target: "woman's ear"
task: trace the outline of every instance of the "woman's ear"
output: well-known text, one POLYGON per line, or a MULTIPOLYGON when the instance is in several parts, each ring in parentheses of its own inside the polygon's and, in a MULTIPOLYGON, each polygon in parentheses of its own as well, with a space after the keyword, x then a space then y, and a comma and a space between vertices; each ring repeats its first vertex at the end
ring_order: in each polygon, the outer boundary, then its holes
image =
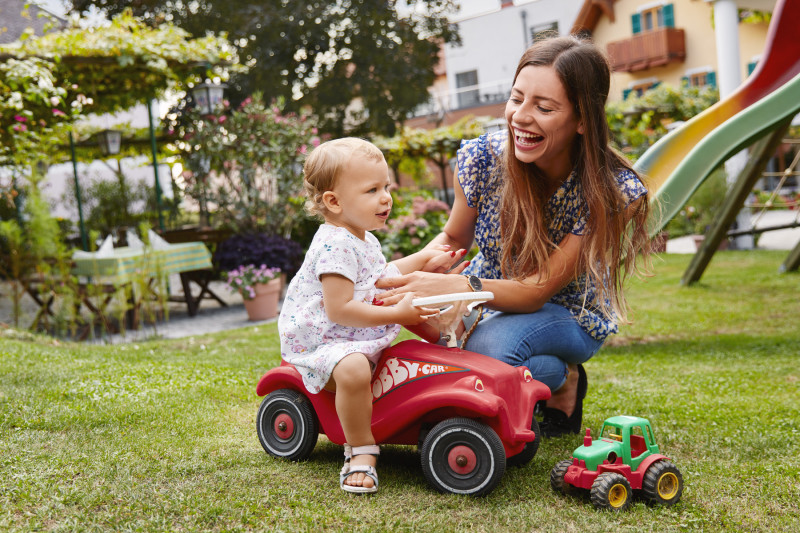
POLYGON ((582 120, 579 120, 578 125, 576 130, 578 134, 583 135, 585 131, 584 124, 582 120))
POLYGON ((341 210, 341 206, 339 202, 338 198, 335 192, 331 191, 325 191, 322 196, 322 201, 328 211, 332 213, 339 213, 341 210))

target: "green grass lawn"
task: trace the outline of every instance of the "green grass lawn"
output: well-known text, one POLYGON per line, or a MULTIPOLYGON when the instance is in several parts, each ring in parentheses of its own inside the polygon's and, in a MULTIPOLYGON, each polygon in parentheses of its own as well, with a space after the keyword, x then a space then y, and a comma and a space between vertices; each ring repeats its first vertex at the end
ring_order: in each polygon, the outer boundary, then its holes
POLYGON ((275 324, 177 340, 106 346, 67 343, 0 329, 0 530, 111 531, 233 530, 442 531, 797 531, 800 527, 800 326, 800 275, 776 272, 786 253, 757 251, 717 253, 701 283, 688 289, 678 284, 690 256, 665 256, 655 263, 655 277, 632 281, 630 294, 632 324, 623 326, 619 335, 586 365, 590 381, 583 422, 596 432, 603 419, 615 414, 634 414, 650 418, 663 452, 672 458, 683 473, 686 488, 681 502, 672 508, 650 507, 639 501, 626 513, 597 512, 588 500, 557 495, 549 487, 549 470, 583 441, 579 435, 544 441, 534 461, 521 468, 510 468, 495 491, 482 500, 436 493, 426 485, 415 447, 385 446, 379 464, 380 492, 368 497, 345 494, 337 487, 342 449, 321 438, 309 461, 295 463, 269 458, 257 441, 254 419, 260 401, 254 387, 262 373, 280 362, 275 324))

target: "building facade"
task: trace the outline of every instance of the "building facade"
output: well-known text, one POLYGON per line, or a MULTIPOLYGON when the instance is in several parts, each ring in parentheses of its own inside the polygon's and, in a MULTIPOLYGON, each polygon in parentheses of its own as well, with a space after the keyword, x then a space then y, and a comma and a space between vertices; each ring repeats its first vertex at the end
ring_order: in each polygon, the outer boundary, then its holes
MULTIPOLYGON (((582 31, 590 33, 594 41, 607 52, 614 71, 609 101, 618 101, 633 93, 640 94, 661 82, 678 87, 683 83, 695 86, 718 85, 720 56, 735 55, 734 61, 738 63, 738 83, 742 82, 753 70, 765 46, 768 23, 738 23, 739 50, 718 50, 714 14, 714 3, 703 0, 675 0, 648 2, 640 0, 585 0, 572 28, 574 32, 582 31)), ((755 0, 756 7, 771 9, 775 3, 755 0)))
POLYGON ((445 46, 440 54, 441 60, 435 84, 431 88, 431 100, 418 108, 416 115, 407 122, 407 126, 426 128, 450 124, 467 115, 501 118, 519 59, 524 51, 537 38, 544 35, 569 33, 583 0, 483 0, 475 1, 463 0, 461 13, 452 19, 459 29, 462 44, 445 46))

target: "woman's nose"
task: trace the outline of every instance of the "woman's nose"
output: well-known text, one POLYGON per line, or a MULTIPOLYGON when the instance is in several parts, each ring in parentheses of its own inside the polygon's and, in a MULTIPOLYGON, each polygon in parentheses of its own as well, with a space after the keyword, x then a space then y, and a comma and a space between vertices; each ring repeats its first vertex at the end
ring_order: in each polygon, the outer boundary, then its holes
POLYGON ((516 122, 526 123, 531 121, 533 116, 533 106, 524 101, 515 111, 513 117, 516 122))

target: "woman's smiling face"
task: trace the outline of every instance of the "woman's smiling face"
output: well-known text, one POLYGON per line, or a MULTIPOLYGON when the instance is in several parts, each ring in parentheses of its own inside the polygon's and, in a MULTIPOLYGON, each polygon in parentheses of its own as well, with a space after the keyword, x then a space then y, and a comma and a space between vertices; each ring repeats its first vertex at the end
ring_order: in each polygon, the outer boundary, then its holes
POLYGON ((572 169, 571 149, 575 135, 583 133, 583 125, 576 115, 573 104, 569 100, 565 89, 553 67, 529 65, 521 69, 516 79, 506 106, 505 117, 512 132, 515 155, 520 162, 535 164, 550 180, 563 180, 572 169))

